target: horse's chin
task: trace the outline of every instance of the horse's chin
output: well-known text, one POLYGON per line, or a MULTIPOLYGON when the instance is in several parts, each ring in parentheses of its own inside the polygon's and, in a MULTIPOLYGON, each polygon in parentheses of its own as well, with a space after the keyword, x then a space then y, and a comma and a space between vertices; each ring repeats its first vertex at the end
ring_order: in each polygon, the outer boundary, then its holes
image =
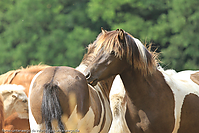
POLYGON ((90 82, 88 83, 93 86, 97 85, 98 81, 98 79, 96 79, 90 82))

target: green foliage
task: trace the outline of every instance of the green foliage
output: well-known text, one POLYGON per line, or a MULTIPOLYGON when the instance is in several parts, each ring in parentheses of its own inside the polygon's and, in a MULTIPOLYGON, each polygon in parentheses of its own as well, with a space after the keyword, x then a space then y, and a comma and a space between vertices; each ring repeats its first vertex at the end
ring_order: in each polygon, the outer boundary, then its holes
POLYGON ((158 1, 154 0, 147 0, 149 1, 142 0, 138 1, 134 0, 126 0, 122 1, 118 0, 113 1, 99 0, 92 0, 89 4, 88 12, 89 16, 93 21, 97 21, 101 19, 108 22, 112 30, 119 28, 121 28, 128 32, 134 36, 140 39, 144 42, 153 42, 158 49, 159 53, 161 50, 161 59, 163 66, 167 66, 167 68, 172 68, 178 70, 176 71, 187 69, 199 69, 199 59, 198 55, 199 43, 198 37, 199 29, 198 23, 199 15, 199 11, 198 4, 199 6, 199 1, 193 0, 189 1, 183 0, 168 0, 170 1, 162 0, 158 1))
POLYGON ((171 33, 168 37, 169 37, 167 43, 169 46, 162 50, 163 54, 163 62, 170 63, 171 67, 177 69, 177 70, 192 69, 198 69, 199 67, 199 51, 198 53, 199 47, 199 37, 198 39, 199 33, 199 29, 198 25, 199 19, 199 11, 198 4, 199 6, 199 1, 193 0, 188 1, 184 0, 173 0, 170 4, 172 10, 170 10, 167 16, 168 17, 168 21, 169 29, 171 33), (180 5, 181 6, 176 6, 176 5, 180 5))
POLYGON ((65 65, 75 67, 79 64, 83 56, 85 47, 96 37, 97 33, 94 31, 92 31, 88 28, 89 24, 87 23, 89 20, 84 11, 87 2, 80 3, 83 1, 81 1, 74 3, 71 1, 64 2, 66 1, 43 0, 42 2, 39 0, 29 1, 31 0, 21 0, 19 1, 15 1, 9 10, 5 11, 3 16, 1 20, 3 27, 0 36, 0 55, 1 59, 0 63, 2 67, 1 67, 0 71, 5 72, 11 69, 16 69, 21 66, 25 66, 33 64, 37 64, 41 62, 45 64, 52 65, 65 65))
POLYGON ((75 67, 79 64, 86 50, 85 49, 88 44, 93 42, 98 34, 100 33, 100 27, 103 27, 108 30, 113 30, 121 28, 128 32, 137 38, 144 42, 153 42, 161 53, 161 57, 162 65, 176 70, 193 69, 199 69, 199 37, 199 28, 198 24, 199 20, 199 1, 195 0, 146 0, 122 0, 75 0, 77 1, 69 0, 41 0, 7 0, 5 1, 0 1, 0 66, 0 73, 3 73, 12 69, 16 69, 21 66, 25 67, 28 65, 37 64, 41 62, 50 65, 63 65, 75 67))

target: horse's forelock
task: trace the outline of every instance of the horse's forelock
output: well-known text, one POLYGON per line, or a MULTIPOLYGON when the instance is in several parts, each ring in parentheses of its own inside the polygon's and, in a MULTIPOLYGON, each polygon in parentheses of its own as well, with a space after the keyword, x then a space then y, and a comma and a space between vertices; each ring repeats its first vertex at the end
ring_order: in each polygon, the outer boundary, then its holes
POLYGON ((93 44, 89 44, 87 48, 87 52, 84 56, 81 62, 81 66, 82 64, 86 66, 87 66, 91 63, 95 56, 94 57, 94 52, 93 51, 95 47, 93 44))
POLYGON ((103 34, 96 39, 96 41, 94 41, 93 45, 95 45, 95 50, 93 52, 95 53, 99 53, 99 51, 103 51, 105 53, 111 53, 111 51, 115 51, 116 56, 120 58, 123 57, 124 53, 125 53, 122 45, 121 44, 120 40, 118 39, 119 31, 111 31, 107 32, 103 34))

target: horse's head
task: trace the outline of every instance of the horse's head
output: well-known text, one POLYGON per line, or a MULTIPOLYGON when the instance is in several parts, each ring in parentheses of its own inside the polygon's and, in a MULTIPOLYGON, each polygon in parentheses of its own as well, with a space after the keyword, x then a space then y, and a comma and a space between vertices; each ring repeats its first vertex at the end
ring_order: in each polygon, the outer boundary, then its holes
POLYGON ((125 70, 128 68, 131 68, 141 70, 143 74, 150 73, 154 70, 154 62, 153 57, 150 53, 141 42, 137 39, 133 37, 128 33, 122 30, 123 29, 112 31, 106 31, 102 29, 102 31, 98 36, 97 38, 92 45, 93 49, 93 52, 92 50, 94 56, 93 60, 88 66, 84 73, 88 81, 89 82, 93 81, 94 84, 98 81, 102 80, 109 77, 113 75, 120 74, 125 70))
POLYGON ((13 96, 13 97, 16 101, 14 105, 15 110, 18 114, 19 117, 23 119, 28 119, 28 99, 24 91, 14 91, 13 96))
POLYGON ((6 118, 11 115, 11 114, 16 112, 20 118, 28 118, 28 99, 24 91, 25 88, 24 87, 20 85, 10 84, 6 84, 4 85, 0 85, 0 92, 3 98, 4 107, 5 113, 6 118))

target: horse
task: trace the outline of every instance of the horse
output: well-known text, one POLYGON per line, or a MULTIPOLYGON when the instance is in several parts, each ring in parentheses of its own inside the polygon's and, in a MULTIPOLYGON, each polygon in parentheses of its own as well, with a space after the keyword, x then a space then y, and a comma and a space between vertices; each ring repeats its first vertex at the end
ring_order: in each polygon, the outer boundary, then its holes
POLYGON ((2 97, 0 94, 0 133, 2 133, 2 129, 4 128, 4 107, 2 97))
POLYGON ((43 132, 44 131, 50 132, 57 131, 65 132, 70 130, 75 131, 96 133, 95 132, 107 133, 110 127, 111 121, 112 120, 111 113, 108 101, 104 99, 105 94, 100 90, 100 91, 88 84, 84 75, 79 71, 73 68, 64 66, 55 66, 53 67, 49 67, 43 70, 36 74, 31 83, 29 93, 29 120, 31 131, 43 132))
POLYGON ((119 75, 117 75, 114 80, 112 85, 109 97, 110 101, 110 105, 113 118, 113 120, 110 128, 109 133, 130 133, 130 131, 127 125, 125 117, 127 104, 127 98, 128 98, 122 81, 119 75))
MULTIPOLYGON (((7 84, 3 85, 0 85, 0 94, 2 97, 3 101, 2 106, 4 106, 4 108, 0 108, 4 110, 1 113, 1 118, 3 114, 2 113, 4 113, 4 117, 1 121, 2 121, 1 124, 3 123, 4 124, 0 127, 2 128, 1 131, 4 132, 11 132, 11 130, 9 130, 13 128, 9 128, 8 127, 7 121, 4 121, 4 118, 6 119, 14 115, 18 118, 20 119, 27 120, 28 118, 28 105, 27 100, 28 100, 26 95, 24 91, 25 88, 24 87, 20 85, 11 84, 7 84)), ((11 126, 13 126, 9 124, 9 127, 11 126)), ((17 124, 21 124, 22 123, 19 123, 17 124)), ((24 125, 20 125, 22 126, 24 125)))
POLYGON ((129 96, 131 101, 130 105, 127 105, 126 117, 127 124, 131 132, 142 133, 152 133, 156 132, 161 133, 176 133, 199 132, 199 128, 197 125, 199 122, 199 103, 199 96, 198 71, 191 73, 188 82, 185 81, 166 74, 159 70, 157 66, 157 61, 153 53, 147 50, 140 40, 133 37, 133 36, 121 29, 119 29, 112 31, 102 31, 93 43, 95 57, 85 70, 84 73, 89 83, 96 83, 111 76, 119 74, 124 84, 125 89, 129 96), (127 110, 131 107, 131 109, 127 110))
POLYGON ((28 117, 28 102, 27 104, 28 99, 24 91, 25 88, 24 87, 20 85, 11 84, 8 84, 4 85, 0 85, 0 93, 3 99, 4 111, 4 115, 5 119, 12 114, 16 112, 18 113, 18 117, 23 119, 27 119, 28 117))
MULTIPOLYGON (((25 89, 24 91, 26 94, 28 96, 30 84, 32 79, 37 73, 45 68, 49 67, 48 65, 44 65, 38 64, 40 65, 36 65, 28 66, 25 68, 22 67, 22 68, 16 70, 12 70, 7 72, 4 74, 0 75, 0 85, 5 84, 11 84, 22 85, 25 89)), ((17 113, 15 113, 13 114, 4 120, 4 129, 9 130, 7 131, 16 130, 30 130, 29 121, 28 119, 23 119, 19 118, 17 113)))

